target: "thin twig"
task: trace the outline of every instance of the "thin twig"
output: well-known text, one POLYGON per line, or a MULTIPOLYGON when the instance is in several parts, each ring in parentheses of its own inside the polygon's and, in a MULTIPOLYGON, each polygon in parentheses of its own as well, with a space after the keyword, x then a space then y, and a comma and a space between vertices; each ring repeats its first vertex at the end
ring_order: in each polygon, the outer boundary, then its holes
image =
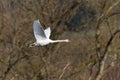
POLYGON ((67 63, 65 67, 64 66, 63 70, 58 79, 59 80, 63 77, 63 73, 64 74, 66 69, 67 69, 70 64, 71 63, 67 63))
POLYGON ((9 80, 15 80, 15 77, 19 75, 17 73, 9 80))
POLYGON ((106 18, 108 15, 113 9, 115 7, 120 3, 120 0, 119 0, 116 2, 110 7, 108 9, 105 13, 106 18))
POLYGON ((8 67, 4 73, 3 80, 5 80, 8 74, 13 67, 20 61, 26 57, 26 55, 16 60, 13 64, 9 63, 8 67))
POLYGON ((106 22, 111 36, 112 36, 112 32, 110 24, 107 18, 106 22))

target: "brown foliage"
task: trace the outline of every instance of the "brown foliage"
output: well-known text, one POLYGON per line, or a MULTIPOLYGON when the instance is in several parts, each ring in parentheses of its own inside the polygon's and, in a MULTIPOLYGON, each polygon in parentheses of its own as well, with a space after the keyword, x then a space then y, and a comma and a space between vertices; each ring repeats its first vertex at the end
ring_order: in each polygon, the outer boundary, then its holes
POLYGON ((115 65, 119 63, 120 43, 120 25, 119 21, 120 13, 120 0, 95 0, 97 1, 89 0, 33 0, 1 0, 0 3, 0 80, 101 80, 99 79, 105 80, 109 80, 111 79, 106 76, 109 75, 113 78, 111 80, 115 79, 119 79, 120 75, 114 75, 119 73, 115 70, 119 69, 119 65, 115 65), (69 43, 64 43, 50 44, 46 46, 42 47, 41 46, 37 47, 29 48, 28 45, 35 41, 32 28, 33 20, 39 19, 44 27, 44 28, 51 27, 52 32, 51 39, 57 39, 68 38, 72 41, 69 43), (114 74, 113 73, 109 70, 114 70, 114 74))

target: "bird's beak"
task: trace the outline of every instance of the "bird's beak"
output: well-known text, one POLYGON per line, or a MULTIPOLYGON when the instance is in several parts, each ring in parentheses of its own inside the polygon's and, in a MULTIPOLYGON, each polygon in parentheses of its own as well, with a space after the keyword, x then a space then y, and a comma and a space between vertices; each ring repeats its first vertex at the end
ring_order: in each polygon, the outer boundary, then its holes
POLYGON ((66 38, 67 42, 71 42, 68 38, 67 40, 66 38))

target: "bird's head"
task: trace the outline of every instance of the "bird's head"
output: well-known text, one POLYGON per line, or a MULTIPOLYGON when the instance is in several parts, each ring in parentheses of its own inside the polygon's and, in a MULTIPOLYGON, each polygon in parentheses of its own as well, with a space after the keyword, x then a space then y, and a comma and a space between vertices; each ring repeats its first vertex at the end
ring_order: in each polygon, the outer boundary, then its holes
POLYGON ((66 42, 72 42, 68 39, 66 39, 66 42))

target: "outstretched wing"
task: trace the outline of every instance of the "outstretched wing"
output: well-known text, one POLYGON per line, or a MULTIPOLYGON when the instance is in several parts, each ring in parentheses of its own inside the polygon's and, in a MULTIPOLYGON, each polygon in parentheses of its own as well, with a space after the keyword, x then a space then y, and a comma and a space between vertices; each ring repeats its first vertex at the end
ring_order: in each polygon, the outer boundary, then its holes
POLYGON ((48 28, 44 30, 46 37, 49 38, 51 33, 51 30, 49 26, 48 28))
POLYGON ((46 36, 43 29, 41 24, 40 24, 39 20, 35 20, 33 26, 34 31, 34 35, 37 41, 38 40, 42 40, 46 38, 46 36))

